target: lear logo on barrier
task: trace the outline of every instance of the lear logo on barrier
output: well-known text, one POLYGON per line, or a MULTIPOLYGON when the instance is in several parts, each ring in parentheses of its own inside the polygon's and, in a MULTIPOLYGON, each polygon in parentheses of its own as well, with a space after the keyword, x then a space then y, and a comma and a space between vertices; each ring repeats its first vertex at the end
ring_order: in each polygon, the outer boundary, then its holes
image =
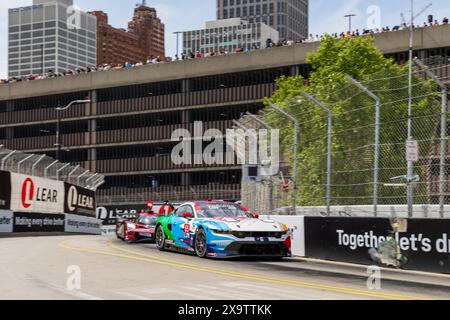
POLYGON ((67 200, 68 198, 68 207, 71 212, 76 211, 77 207, 89 209, 94 209, 94 198, 86 195, 79 194, 77 189, 75 186, 71 186, 68 191, 67 200))
POLYGON ((45 188, 41 188, 39 187, 35 188, 35 182, 30 178, 26 178, 22 184, 21 194, 22 206, 26 209, 31 207, 33 201, 42 202, 57 203, 58 190, 56 190, 45 188))
POLYGON ((32 179, 30 178, 26 178, 22 185, 21 200, 22 198, 22 206, 26 209, 27 209, 31 206, 31 202, 27 202, 33 200, 34 192, 34 183, 32 179))

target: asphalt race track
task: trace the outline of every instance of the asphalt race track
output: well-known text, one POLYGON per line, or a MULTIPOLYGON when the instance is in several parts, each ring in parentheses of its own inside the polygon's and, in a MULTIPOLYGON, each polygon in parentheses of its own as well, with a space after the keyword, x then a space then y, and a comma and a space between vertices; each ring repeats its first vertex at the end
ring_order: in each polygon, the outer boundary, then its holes
POLYGON ((245 259, 231 261, 225 260, 206 260, 191 256, 168 252, 159 252, 153 244, 142 244, 130 245, 122 242, 113 237, 85 236, 54 236, 50 237, 0 238, 0 271, 2 282, 1 299, 40 299, 63 300, 81 299, 160 300, 164 299, 187 300, 239 300, 346 299, 450 299, 450 276, 440 276, 435 280, 426 275, 386 271, 381 290, 369 290, 366 284, 367 278, 365 270, 359 269, 349 266, 339 266, 294 258, 280 261, 245 259), (74 266, 80 270, 80 289, 69 290, 67 284, 74 266))

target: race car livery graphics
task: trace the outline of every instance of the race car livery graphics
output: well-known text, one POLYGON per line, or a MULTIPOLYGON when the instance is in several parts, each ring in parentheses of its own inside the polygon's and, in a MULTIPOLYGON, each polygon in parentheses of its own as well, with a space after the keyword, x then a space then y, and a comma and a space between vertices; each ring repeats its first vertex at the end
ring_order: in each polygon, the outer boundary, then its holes
POLYGON ((219 258, 247 256, 287 257, 291 255, 290 230, 284 225, 271 220, 262 220, 254 217, 242 207, 233 203, 205 201, 182 204, 173 214, 159 217, 156 223, 156 234, 155 238, 158 249, 163 250, 167 249, 194 253, 200 257, 214 257, 219 258))
POLYGON ((134 219, 124 219, 117 222, 116 234, 117 238, 121 239, 128 242, 139 242, 154 241, 155 226, 158 215, 153 213, 149 213, 145 214, 142 214, 134 219))

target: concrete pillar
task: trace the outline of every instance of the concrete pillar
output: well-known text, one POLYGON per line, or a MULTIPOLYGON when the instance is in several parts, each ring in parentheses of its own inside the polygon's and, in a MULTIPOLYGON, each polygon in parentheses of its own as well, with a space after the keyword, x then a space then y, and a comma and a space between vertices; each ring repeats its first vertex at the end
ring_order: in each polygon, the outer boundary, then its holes
POLYGON ((89 132, 93 133, 97 131, 97 119, 90 119, 92 120, 88 120, 88 128, 89 132))
MULTIPOLYGON (((97 132, 97 119, 92 119, 88 121, 88 128, 89 142, 92 146, 97 144, 97 138, 96 140, 97 135, 96 130, 97 132)), ((98 97, 96 89, 89 92, 89 98, 91 101, 91 103, 85 106, 90 109, 85 113, 88 115, 97 115, 97 110, 96 112, 98 97)), ((88 156, 89 166, 91 171, 96 172, 97 168, 96 169, 97 153, 97 148, 93 147, 88 150, 88 156)))
POLYGON ((300 66, 293 66, 291 67, 290 68, 290 75, 292 76, 296 76, 300 75, 300 66))
POLYGON ((191 176, 190 176, 191 174, 186 172, 182 172, 184 173, 181 173, 181 182, 182 186, 189 186, 191 183, 191 176))
POLYGON ((9 101, 6 102, 6 110, 7 112, 12 111, 14 111, 14 101, 9 100, 9 101))
POLYGON ((86 106, 89 107, 88 115, 95 115, 97 114, 97 110, 98 94, 96 90, 93 90, 89 92, 89 98, 92 102, 91 103, 86 106))
POLYGON ((191 115, 189 110, 184 110, 182 111, 181 120, 182 124, 187 124, 191 122, 191 115))
POLYGON ((4 129, 6 130, 6 139, 13 139, 14 137, 14 128, 8 128, 4 129))
POLYGON ((182 79, 182 92, 185 93, 190 91, 190 81, 188 79, 184 79, 183 81, 182 79))

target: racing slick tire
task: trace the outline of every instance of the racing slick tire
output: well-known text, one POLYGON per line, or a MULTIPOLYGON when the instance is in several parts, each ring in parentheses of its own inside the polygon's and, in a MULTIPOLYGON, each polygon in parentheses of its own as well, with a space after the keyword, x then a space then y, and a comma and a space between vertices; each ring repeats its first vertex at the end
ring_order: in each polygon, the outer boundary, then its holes
POLYGON ((164 231, 162 225, 159 225, 156 231, 155 236, 155 240, 156 246, 159 251, 164 251, 165 249, 165 236, 164 231))
POLYGON ((202 229, 198 229, 197 233, 196 231, 195 243, 194 247, 195 253, 198 257, 202 258, 206 258, 207 256, 207 249, 206 234, 204 230, 202 229))

